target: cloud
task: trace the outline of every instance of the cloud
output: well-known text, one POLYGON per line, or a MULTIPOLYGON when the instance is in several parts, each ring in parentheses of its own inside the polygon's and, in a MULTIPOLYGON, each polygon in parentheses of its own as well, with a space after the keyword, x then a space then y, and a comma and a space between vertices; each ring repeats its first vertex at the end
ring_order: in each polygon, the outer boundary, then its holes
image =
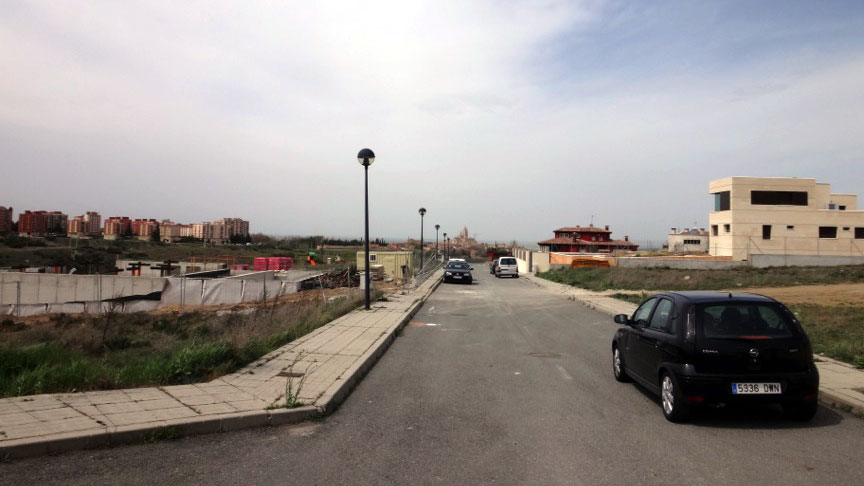
POLYGON ((540 240, 557 226, 595 221, 636 238, 661 237, 667 227, 708 219, 707 180, 730 175, 791 175, 817 177, 847 192, 859 192, 864 175, 855 163, 862 148, 862 44, 849 38, 860 22, 854 16, 804 19, 791 14, 778 15, 770 32, 760 33, 760 24, 718 5, 647 9, 620 2, 520 1, 475 1, 455 2, 291 2, 240 4, 229 2, 55 2, 0 6, 0 158, 2 203, 22 209, 52 208, 195 221, 235 215, 251 219, 254 232, 355 235, 362 231, 362 170, 353 157, 361 147, 373 147, 379 158, 370 171, 373 233, 393 239, 417 233, 416 208, 426 206, 428 222, 456 231, 466 224, 483 239, 540 240), (10 182, 35 179, 38 189, 10 182))

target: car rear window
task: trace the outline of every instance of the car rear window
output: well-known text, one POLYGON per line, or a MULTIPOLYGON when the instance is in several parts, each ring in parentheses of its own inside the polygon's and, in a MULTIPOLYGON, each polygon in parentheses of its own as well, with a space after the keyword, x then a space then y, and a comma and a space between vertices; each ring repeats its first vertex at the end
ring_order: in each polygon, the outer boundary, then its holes
POLYGON ((516 261, 515 258, 502 258, 501 260, 501 264, 504 265, 516 265, 516 261))
POLYGON ((793 325, 778 306, 768 303, 721 303, 717 304, 705 304, 696 308, 702 323, 702 330, 705 338, 731 338, 762 339, 791 337, 795 335, 795 329, 793 325))

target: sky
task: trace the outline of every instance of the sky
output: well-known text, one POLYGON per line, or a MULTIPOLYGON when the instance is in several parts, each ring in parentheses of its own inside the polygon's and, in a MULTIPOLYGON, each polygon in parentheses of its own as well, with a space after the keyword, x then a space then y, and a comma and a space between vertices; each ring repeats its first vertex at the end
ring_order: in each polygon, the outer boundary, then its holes
POLYGON ((434 225, 453 235, 466 226, 479 240, 536 242, 548 238, 560 226, 610 225, 614 238, 661 241, 672 227, 705 227, 712 204, 708 181, 729 176, 807 177, 832 184, 832 192, 864 194, 864 1, 610 1, 508 0, 317 2, 133 1, 45 1, 0 2, 0 205, 24 209, 60 210, 73 215, 94 209, 103 215, 194 222, 239 216, 250 221, 250 231, 278 235, 363 236, 363 172, 355 154, 367 146, 378 156, 369 170, 371 238, 419 238, 419 207, 426 207, 425 239, 434 238, 434 225))

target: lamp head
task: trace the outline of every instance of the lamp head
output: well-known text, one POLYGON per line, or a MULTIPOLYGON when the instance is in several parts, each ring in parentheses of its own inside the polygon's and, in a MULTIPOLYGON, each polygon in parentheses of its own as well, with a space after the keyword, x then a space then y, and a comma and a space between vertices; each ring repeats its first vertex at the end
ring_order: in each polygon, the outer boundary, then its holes
POLYGON ((421 207, 419 210, 419 214, 422 216, 424 216, 426 213, 427 212, 425 208, 421 207))
POLYGON ((359 163, 364 166, 368 167, 374 163, 375 157, 374 153, 371 149, 365 148, 358 153, 357 158, 359 163))

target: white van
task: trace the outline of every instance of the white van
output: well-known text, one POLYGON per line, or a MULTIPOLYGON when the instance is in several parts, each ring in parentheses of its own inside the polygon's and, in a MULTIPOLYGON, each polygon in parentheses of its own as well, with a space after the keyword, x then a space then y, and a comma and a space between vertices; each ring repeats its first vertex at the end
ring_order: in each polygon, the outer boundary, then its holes
POLYGON ((500 257, 497 261, 495 268, 495 276, 499 278, 503 276, 512 276, 518 278, 518 268, 517 261, 515 257, 500 257))

